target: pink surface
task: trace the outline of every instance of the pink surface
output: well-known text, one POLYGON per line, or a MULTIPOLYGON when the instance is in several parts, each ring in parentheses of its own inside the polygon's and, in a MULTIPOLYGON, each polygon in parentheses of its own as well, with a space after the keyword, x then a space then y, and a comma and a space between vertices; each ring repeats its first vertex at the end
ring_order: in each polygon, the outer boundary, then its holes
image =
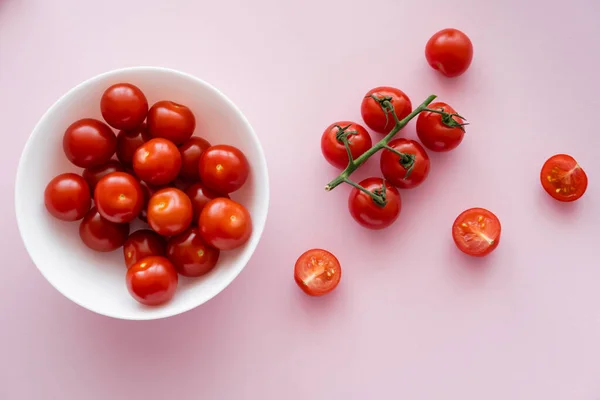
MULTIPOLYGON (((109 398, 230 399, 329 399, 594 400, 600 398, 600 264, 598 258, 600 215, 600 136, 598 132, 600 49, 599 2, 591 0, 574 0, 570 4, 537 0, 426 2, 326 0, 295 2, 277 0, 182 2, 165 9, 165 1, 46 1, 0 0, 0 113, 4 153, 1 162, 3 272, 0 279, 0 399, 105 399, 109 398), (138 324, 101 317, 70 303, 46 282, 29 259, 17 233, 12 192, 19 155, 38 118, 61 95, 80 81, 107 70, 132 65, 168 66, 194 74, 219 87, 240 106, 262 139, 269 164, 272 188, 271 208, 264 237, 250 264, 229 288, 201 308, 171 319, 138 324), (369 88, 384 84, 400 87, 417 104, 432 92, 452 105, 472 122, 462 146, 452 153, 432 156, 432 173, 422 188, 402 193, 405 207, 397 224, 384 232, 367 232, 352 221, 346 209, 347 186, 326 194, 322 188, 336 173, 321 157, 318 140, 323 129, 335 119, 359 119, 359 100, 369 88), (489 207, 503 222, 502 243, 489 258, 477 260, 459 254, 450 237, 450 225, 458 213, 471 206, 489 207), (471 69, 460 79, 446 80, 427 67, 422 48, 431 34, 450 25, 466 31, 474 41, 475 55, 471 69), (309 247, 324 247, 336 253, 345 268, 342 282, 334 294, 317 300, 303 295, 291 279, 295 258, 309 247), (591 181, 587 194, 577 203, 565 206, 550 200, 540 187, 537 174, 546 157, 559 152, 570 152, 585 168, 591 181)), ((377 162, 371 162, 357 176, 377 173, 377 162)), ((414 122, 402 134, 414 137, 414 122)))

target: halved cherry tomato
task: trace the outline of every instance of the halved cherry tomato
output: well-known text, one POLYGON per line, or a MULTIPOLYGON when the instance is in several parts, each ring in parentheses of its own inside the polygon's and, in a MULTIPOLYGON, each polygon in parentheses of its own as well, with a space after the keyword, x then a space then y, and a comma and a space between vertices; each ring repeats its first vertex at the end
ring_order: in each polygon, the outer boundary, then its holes
POLYGON ((321 150, 326 160, 335 167, 342 169, 346 168, 349 161, 346 148, 340 137, 343 133, 346 135, 353 158, 357 158, 371 148, 372 144, 372 140, 366 129, 359 124, 348 121, 339 121, 328 126, 322 135, 321 140, 321 150))
POLYGON ((190 186, 186 191, 186 193, 190 199, 192 203, 194 215, 194 221, 197 223, 199 217, 202 210, 210 200, 221 197, 230 198, 228 194, 221 194, 206 188, 204 184, 199 182, 190 186))
POLYGON ((145 119, 148 111, 148 103, 146 98, 142 91, 137 87, 128 83, 119 83, 111 86, 104 92, 101 98, 101 112, 103 117, 108 124, 116 129, 127 130, 132 130, 139 126, 145 119))
POLYGON ((226 145, 216 145, 209 148, 202 153, 199 163, 199 173, 201 181, 209 188, 221 193, 231 193, 241 188, 248 178, 249 172, 249 164, 243 152, 234 146, 226 145))
POLYGON ((145 305, 154 306, 166 303, 174 296, 178 283, 178 275, 173 265, 167 258, 160 256, 150 256, 142 259, 133 265, 127 270, 126 277, 127 288, 134 299, 145 305))
POLYGON ((167 246, 167 256, 181 275, 189 277, 198 277, 204 275, 212 270, 217 263, 220 253, 218 249, 208 246, 201 237, 199 229, 195 227, 191 227, 182 233, 171 238, 170 239, 167 246))
POLYGON ((586 191, 588 183, 587 175, 572 156, 564 154, 558 154, 549 158, 543 165, 540 176, 542 185, 545 191, 556 200, 563 202, 571 202, 576 200, 583 196, 586 191))
POLYGON ((133 176, 124 172, 114 172, 103 177, 97 184, 94 196, 95 204, 100 214, 106 219, 115 223, 124 223, 132 221, 139 215, 144 203, 144 194, 138 180, 133 176))
POLYGON ((250 237, 252 232, 252 222, 251 217, 247 209, 240 204, 232 200, 225 198, 216 198, 208 203, 201 212, 199 220, 199 226, 202 238, 211 246, 221 250, 231 250, 239 247, 246 243, 250 237))
POLYGON ((84 217, 91 207, 91 198, 89 186, 84 178, 74 173, 63 173, 53 178, 46 187, 44 194, 44 199, 45 207, 52 216, 63 221, 75 221, 84 217))
POLYGON ((294 270, 294 280, 305 293, 311 296, 320 296, 328 293, 335 289, 340 281, 342 272, 340 264, 338 260, 333 254, 326 250, 320 249, 311 249, 302 254, 296 262, 294 270))
POLYGON ((163 237, 148 229, 144 229, 133 232, 127 239, 123 246, 123 251, 125 263, 128 268, 142 259, 149 256, 165 256, 166 243, 163 237))
POLYGON ((153 230, 163 236, 171 236, 176 235, 186 230, 190 225, 192 221, 193 215, 192 203, 188 196, 182 191, 176 188, 169 187, 157 191, 150 199, 147 209, 147 215, 148 223, 153 230))
POLYGON ((125 168, 116 160, 109 160, 108 162, 102 165, 85 169, 82 174, 83 177, 89 185, 92 195, 98 182, 105 176, 111 173, 116 172, 125 172, 125 168))
POLYGON ((377 132, 387 134, 395 127, 395 121, 392 115, 385 113, 380 103, 372 97, 375 96, 380 99, 388 99, 392 104, 399 121, 408 116, 412 111, 412 105, 410 100, 406 94, 397 88, 389 87, 378 87, 369 91, 362 100, 361 109, 361 114, 364 121, 368 127, 377 132))
POLYGON ((115 152, 117 143, 116 136, 109 126, 98 120, 89 118, 85 118, 72 123, 67 129, 63 137, 63 149, 67 158, 75 165, 81 168, 87 168, 102 165, 109 161, 112 156, 115 152))
POLYGON ((120 162, 127 166, 131 167, 133 162, 133 158, 136 150, 147 141, 151 140, 151 137, 148 132, 146 124, 143 123, 133 130, 127 131, 121 130, 117 136, 117 144, 116 155, 120 162))
POLYGON ((196 124, 194 115, 188 107, 171 101, 159 101, 150 108, 147 119, 148 127, 151 136, 155 138, 163 138, 171 141, 177 145, 182 144, 192 136, 196 124))
POLYGON ((501 231, 501 225, 499 220, 494 214, 487 210, 482 208, 473 208, 466 210, 457 217, 453 224, 452 231, 452 236, 457 247, 463 252, 468 255, 481 257, 486 255, 493 251, 499 244, 501 231))
POLYGON ((421 184, 425 180, 429 173, 430 167, 430 160, 424 148, 417 141, 402 138, 389 141, 388 146, 405 155, 402 157, 385 148, 381 153, 380 166, 381 170, 385 179, 395 186, 401 188, 406 189, 413 188, 421 184))
POLYGON ((172 181, 178 176, 182 164, 181 155, 178 148, 169 140, 159 138, 153 139, 143 144, 135 151, 133 161, 133 167, 136 175, 141 179, 153 185, 164 185, 172 181))
POLYGON ((96 207, 92 207, 82 220, 79 229, 79 235, 85 245, 93 250, 101 252, 109 252, 117 249, 124 244, 128 236, 130 227, 128 223, 119 224, 108 221, 101 216, 96 207))
POLYGON ((187 180, 199 180, 199 161, 203 152, 211 146, 209 142, 203 138, 194 136, 192 137, 179 147, 182 159, 182 166, 179 175, 180 178, 187 180))
POLYGON ((434 34, 427 43, 425 49, 425 53, 427 61, 431 67, 439 71, 444 75, 448 77, 455 77, 464 73, 470 65, 473 57, 473 46, 468 36, 464 32, 452 28, 444 29, 434 34))
POLYGON ((372 193, 385 193, 386 204, 382 206, 376 203, 372 197, 359 189, 353 188, 349 195, 348 206, 351 216, 361 225, 367 228, 376 230, 385 228, 391 225, 399 216, 401 209, 401 199, 398 190, 388 182, 384 183, 383 179, 374 177, 365 179, 358 184, 372 193))
POLYGON ((464 121, 456 115, 456 111, 446 103, 439 102, 429 104, 428 109, 443 111, 445 115, 428 111, 424 111, 420 113, 417 119, 416 127, 417 135, 424 146, 433 151, 439 152, 443 152, 451 150, 457 147, 462 141, 465 133, 463 125, 464 121))

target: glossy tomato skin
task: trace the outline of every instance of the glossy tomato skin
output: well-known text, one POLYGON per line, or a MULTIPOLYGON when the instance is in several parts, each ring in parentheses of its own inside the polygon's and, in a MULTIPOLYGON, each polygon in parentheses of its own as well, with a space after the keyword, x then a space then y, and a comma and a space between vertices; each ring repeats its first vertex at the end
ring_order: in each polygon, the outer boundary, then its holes
MULTIPOLYGON (((419 138, 423 145, 430 150, 437 152, 444 152, 449 151, 455 148, 462 142, 465 132, 461 127, 450 127, 443 123, 441 114, 424 111, 417 117, 416 131, 419 138)), ((452 107, 445 103, 441 102, 437 102, 429 104, 428 108, 436 110, 442 110, 451 114, 457 113, 452 107)), ((454 116, 453 119, 460 124, 465 123, 461 118, 454 116)))
POLYGON ((294 270, 294 279, 298 286, 307 294, 311 296, 321 296, 329 293, 336 288, 340 281, 342 272, 340 262, 333 254, 326 250, 320 249, 310 249, 302 254, 296 262, 294 270))
POLYGON ((126 278, 126 282, 129 292, 133 298, 144 305, 155 306, 163 304, 169 301, 175 294, 178 283, 178 275, 173 265, 167 258, 160 256, 150 256, 142 259, 130 267, 127 271, 126 278))
POLYGON ((81 168, 88 168, 98 166, 107 163, 115 152, 117 143, 116 136, 109 126, 100 121, 89 118, 85 118, 75 122, 68 127, 63 137, 63 149, 67 158, 75 165, 81 168))
POLYGON ((374 131, 379 133, 386 134, 390 132, 395 127, 395 122, 393 116, 389 114, 386 120, 386 114, 383 110, 379 102, 376 101, 370 96, 375 95, 379 98, 391 97, 391 101, 399 121, 408 116, 412 111, 412 105, 408 96, 399 89, 391 87, 378 87, 369 91, 362 100, 361 109, 361 114, 364 121, 367 126, 374 131))
MULTIPOLYGON (((401 199, 398 190, 386 181, 386 194, 387 204, 382 207, 375 203, 371 196, 355 188, 350 192, 348 203, 350 213, 355 220, 362 226, 369 229, 377 230, 386 228, 396 221, 401 211, 401 199)), ((379 178, 367 178, 359 183, 362 187, 372 192, 376 190, 381 190, 383 186, 383 179, 379 178)))
POLYGON ((115 129, 126 130, 132 130, 139 126, 145 120, 148 110, 148 103, 146 98, 142 91, 137 87, 128 83, 118 83, 109 87, 103 94, 101 98, 101 113, 106 122, 115 129))
POLYGON ((197 222, 201 212, 208 202, 213 199, 221 197, 230 198, 227 194, 221 194, 216 192, 208 189, 203 183, 199 182, 191 185, 186 191, 186 193, 192 202, 193 212, 194 213, 193 220, 197 222))
POLYGON ((202 153, 211 146, 209 142, 202 138, 193 136, 178 148, 181 154, 182 162, 182 166, 179 175, 180 178, 190 181, 197 181, 199 178, 199 163, 202 153))
POLYGON ((147 215, 148 223, 153 230, 163 236, 171 236, 176 235, 184 231, 190 226, 193 216, 192 203, 188 196, 182 191, 176 188, 168 187, 157 191, 150 199, 147 210, 147 215))
POLYGON ((93 195, 95 189, 98 182, 105 176, 111 173, 116 172, 125 172, 125 168, 118 161, 114 160, 109 160, 108 162, 102 165, 95 167, 85 169, 82 174, 83 178, 85 179, 89 186, 92 194, 93 195))
POLYGON ((471 256, 482 257, 487 255, 497 248, 500 241, 501 229, 501 225, 499 220, 494 214, 487 210, 482 208, 473 208, 466 210, 457 217, 453 224, 452 231, 452 237, 457 247, 463 252, 471 256))
POLYGON ((116 250, 124 244, 127 239, 129 232, 129 223, 119 224, 111 222, 103 218, 94 206, 85 216, 82 221, 79 228, 79 235, 85 245, 91 249, 100 252, 108 252, 116 250))
POLYGON ((425 49, 425 53, 427 61, 431 67, 437 70, 447 77, 454 77, 462 75, 469 67, 472 61, 473 55, 473 46, 471 41, 467 35, 459 30, 450 28, 441 30, 432 36, 427 43, 425 49))
POLYGON ((540 177, 542 186, 547 193, 556 200, 563 202, 572 202, 577 200, 583 196, 586 191, 588 184, 588 180, 587 175, 572 156, 565 154, 556 154, 548 159, 544 164, 541 170, 540 177))
POLYGON ((104 176, 98 183, 94 195, 95 204, 100 214, 109 221, 116 223, 124 223, 129 222, 137 218, 144 204, 144 194, 138 180, 133 176, 124 172, 115 172, 104 176))
POLYGON ((144 123, 134 129, 129 131, 121 130, 117 136, 117 146, 116 153, 117 157, 122 164, 131 167, 133 162, 133 158, 136 150, 142 145, 151 139, 151 137, 148 132, 146 124, 144 123))
POLYGON ((252 231, 252 222, 251 217, 247 209, 242 205, 232 200, 225 198, 216 198, 205 205, 200 215, 199 222, 200 233, 205 242, 211 246, 221 250, 232 250, 241 246, 247 242, 251 235, 252 231))
POLYGON ((202 181, 208 188, 221 193, 231 193, 241 188, 248 178, 249 172, 249 164, 243 152, 234 146, 226 145, 215 145, 204 151, 199 162, 199 174, 202 181))
POLYGON ((53 178, 46 187, 44 194, 44 201, 47 211, 55 218, 65 221, 74 221, 82 219, 90 209, 91 205, 91 198, 89 186, 84 178, 74 173, 63 173, 53 178))
POLYGON ((149 256, 165 256, 166 248, 166 243, 163 237, 162 237, 153 231, 148 229, 142 229, 130 234, 123 246, 124 261, 127 268, 129 268, 142 259, 149 256))
POLYGON ((159 190, 168 187, 172 187, 168 185, 166 186, 161 186, 159 187, 151 185, 144 181, 139 181, 142 191, 144 195, 144 204, 140 213, 138 217, 141 221, 147 222, 147 209, 151 196, 159 190))
POLYGON ((135 151, 133 159, 133 168, 137 176, 150 184, 158 186, 167 184, 174 180, 178 175, 182 164, 181 155, 177 147, 171 142, 165 139, 158 138, 150 140, 142 145, 135 151))
POLYGON ((401 161, 401 157, 386 149, 383 149, 380 160, 380 168, 385 179, 393 185, 399 188, 408 189, 416 187, 422 183, 428 176, 430 168, 430 161, 426 151, 417 141, 401 138, 389 141, 388 145, 401 153, 415 156, 411 172, 407 176, 407 170, 401 161))
POLYGON ((167 246, 167 256, 174 266, 179 274, 189 277, 198 277, 204 275, 212 270, 216 266, 221 251, 206 244, 200 235, 199 229, 195 227, 190 227, 185 231, 178 235, 171 237, 167 246))
POLYGON ((147 121, 150 134, 154 138, 163 138, 171 141, 177 145, 182 144, 192 136, 196 124, 194 115, 188 107, 171 101, 159 101, 152 106, 148 113, 147 121))
POLYGON ((326 160, 333 166, 341 169, 345 169, 349 162, 346 148, 342 141, 338 139, 338 132, 343 128, 349 126, 346 130, 349 145, 353 159, 357 158, 371 148, 372 144, 372 140, 366 129, 362 126, 356 123, 348 121, 339 121, 328 126, 323 133, 321 139, 321 151, 326 160))

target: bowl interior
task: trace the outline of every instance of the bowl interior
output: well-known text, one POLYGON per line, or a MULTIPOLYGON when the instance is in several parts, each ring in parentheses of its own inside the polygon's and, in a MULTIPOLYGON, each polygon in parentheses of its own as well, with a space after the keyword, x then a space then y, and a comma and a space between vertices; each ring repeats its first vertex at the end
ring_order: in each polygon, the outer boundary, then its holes
MULTIPOLYGON (((225 288, 241 271, 254 251, 263 230, 267 214, 269 190, 266 163, 258 138, 240 111, 223 95, 211 86, 196 78, 173 70, 149 67, 140 67, 109 72, 88 80, 68 92, 49 109, 36 126, 23 152, 17 175, 15 199, 18 225, 26 247, 33 261, 49 282, 68 298, 84 307, 101 314, 123 319, 154 319, 181 313, 202 304, 225 288), (65 172, 83 172, 67 160, 62 149, 62 139, 65 129, 75 120, 86 117, 101 119, 99 103, 103 90, 117 82, 129 82, 140 87, 147 97, 150 105, 159 100, 170 100, 187 105, 195 113, 197 125, 194 135, 203 137, 213 144, 225 143, 238 147, 245 153, 251 166, 250 178, 243 188, 231 195, 233 199, 244 204, 252 215, 254 228, 251 238, 242 248, 229 252, 222 252, 217 267, 204 277, 191 279, 180 277, 178 292, 169 303, 158 307, 145 307, 131 298, 125 285, 125 271, 122 249, 109 253, 97 253, 84 246, 78 235, 79 222, 70 223, 56 220, 46 212, 43 202, 44 187, 55 175, 65 172)), ((143 225, 135 223, 131 231, 143 225)))

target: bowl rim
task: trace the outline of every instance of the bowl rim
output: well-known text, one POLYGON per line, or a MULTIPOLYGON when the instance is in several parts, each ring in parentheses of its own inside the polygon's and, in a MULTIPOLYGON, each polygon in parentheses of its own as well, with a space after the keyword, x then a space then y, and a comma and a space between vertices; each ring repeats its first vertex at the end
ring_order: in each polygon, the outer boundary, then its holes
POLYGON ((60 96, 41 116, 28 137, 19 159, 15 180, 14 190, 15 212, 19 234, 29 257, 43 277, 60 293, 65 297, 82 308, 107 317, 124 320, 152 320, 163 319, 188 312, 209 301, 228 287, 237 277, 247 265, 254 253, 262 237, 268 216, 270 197, 270 186, 267 162, 263 148, 258 136, 250 123, 239 107, 220 90, 211 84, 191 74, 167 67, 151 66, 134 66, 110 70, 91 77, 79 83, 60 96), (39 267, 36 259, 30 249, 32 244, 25 237, 22 218, 23 212, 21 208, 21 195, 23 191, 20 182, 24 182, 23 171, 27 154, 31 151, 32 144, 41 133, 41 127, 50 114, 74 92, 83 87, 110 76, 133 71, 159 71, 179 75, 187 79, 194 80, 219 96, 238 116, 246 127, 257 149, 259 161, 265 176, 259 178, 264 178, 266 197, 264 201, 265 212, 262 220, 253 221, 253 233, 256 239, 250 243, 243 257, 237 262, 242 266, 233 271, 230 279, 218 285, 213 285, 208 296, 202 302, 196 303, 167 312, 150 314, 142 312, 134 315, 123 315, 102 310, 92 304, 83 304, 58 288, 54 281, 47 276, 43 269, 39 267))

